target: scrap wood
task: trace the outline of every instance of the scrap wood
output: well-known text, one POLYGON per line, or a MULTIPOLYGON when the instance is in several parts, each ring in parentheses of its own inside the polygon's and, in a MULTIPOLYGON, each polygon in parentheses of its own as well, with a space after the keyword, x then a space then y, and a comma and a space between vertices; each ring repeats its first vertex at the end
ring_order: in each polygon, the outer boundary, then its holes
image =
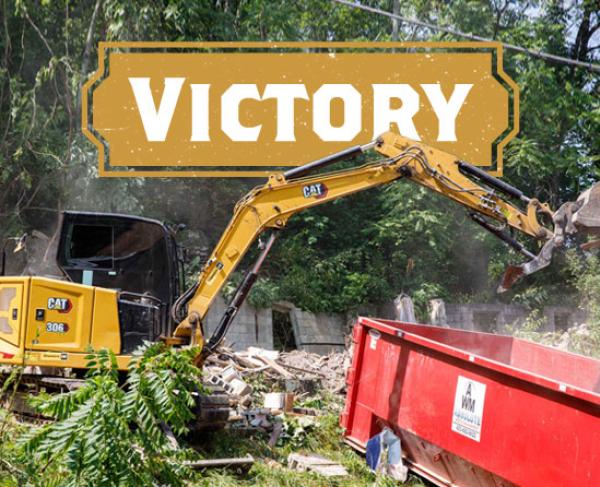
POLYGON ((294 376, 289 372, 273 360, 267 357, 261 356, 257 356, 260 360, 264 361, 264 363, 274 370, 276 371, 284 377, 287 378, 293 378, 294 376))
POLYGON ((284 467, 280 464, 280 463, 275 460, 270 458, 267 458, 263 460, 264 464, 272 468, 275 468, 279 469, 284 467))
POLYGON ((319 371, 311 370, 304 368, 291 365, 283 363, 280 361, 276 362, 283 367, 301 372, 305 372, 306 373, 315 375, 322 378, 327 378, 327 376, 319 371))
POLYGON ((263 365, 263 366, 251 369, 240 369, 240 372, 245 375, 259 373, 267 370, 271 367, 267 365, 263 365))
POLYGON ((163 432, 166 436, 169 443, 172 449, 175 450, 179 448, 179 444, 172 430, 167 423, 161 421, 160 426, 163 432))
POLYGON ((287 412, 287 414, 295 415, 310 416, 318 416, 322 414, 319 410, 312 408, 297 407, 293 407, 291 411, 292 412, 287 412))
POLYGON ((249 346, 246 352, 251 356, 266 357, 272 360, 276 360, 279 356, 281 352, 273 350, 267 350, 259 347, 249 346))
POLYGON ((252 357, 244 357, 240 355, 236 355, 235 360, 241 365, 246 368, 251 370, 254 369, 260 368, 264 366, 264 362, 258 360, 252 357))
POLYGON ((280 422, 273 424, 273 429, 270 438, 268 442, 268 446, 272 448, 275 446, 283 430, 283 424, 280 422))
POLYGON ((221 346, 218 350, 217 354, 219 357, 223 356, 227 357, 230 361, 243 367, 253 369, 251 368, 259 367, 263 365, 262 363, 252 359, 244 354, 240 352, 236 352, 229 348, 221 346))
POLYGON ((230 359, 229 361, 221 359, 219 357, 212 355, 210 355, 205 359, 207 363, 214 364, 221 367, 225 367, 230 365, 230 359))
POLYGON ((240 353, 220 351, 220 353, 229 357, 231 361, 243 367, 248 369, 252 369, 263 366, 264 364, 256 360, 252 360, 251 358, 242 356, 240 353))
POLYGON ((588 251, 593 249, 596 248, 600 248, 600 238, 599 240, 595 240, 584 243, 579 246, 584 250, 588 251))
POLYGON ((254 457, 250 454, 248 454, 244 457, 213 459, 209 459, 194 461, 187 461, 183 463, 186 466, 194 469, 213 468, 238 467, 250 467, 255 461, 254 457))
POLYGON ((231 362, 233 366, 242 376, 259 373, 269 369, 270 367, 262 362, 254 366, 250 367, 245 366, 235 362, 231 362))
POLYGON ((248 347, 247 352, 247 359, 250 360, 259 361, 267 365, 275 371, 284 377, 289 378, 293 377, 293 375, 280 365, 276 361, 279 356, 279 352, 270 350, 266 350, 255 347, 248 347))
POLYGON ((348 476, 348 471, 339 463, 318 455, 303 455, 296 453, 291 453, 288 457, 287 461, 289 467, 299 471, 311 471, 321 475, 330 477, 335 476, 348 476))

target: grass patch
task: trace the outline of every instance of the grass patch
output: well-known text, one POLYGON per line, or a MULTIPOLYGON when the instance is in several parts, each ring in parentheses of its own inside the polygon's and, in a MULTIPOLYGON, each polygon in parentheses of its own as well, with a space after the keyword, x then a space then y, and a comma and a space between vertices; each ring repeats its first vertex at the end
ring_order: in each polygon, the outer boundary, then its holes
MULTIPOLYGON (((297 405, 318 409, 322 416, 279 416, 270 420, 282 422, 282 432, 275 446, 269 447, 270 431, 231 428, 213 433, 188 433, 184 425, 190 418, 185 404, 173 403, 184 398, 182 391, 193 388, 194 384, 181 383, 169 385, 172 377, 197 377, 198 371, 188 367, 191 358, 168 351, 148 349, 139 361, 132 365, 126 384, 119 384, 117 375, 110 363, 110 353, 98 354, 101 367, 92 369, 83 387, 74 392, 36 397, 38 410, 57 421, 45 424, 24 424, 17 422, 13 416, 0 408, 0 487, 11 487, 21 485, 67 485, 79 486, 102 485, 128 485, 251 486, 390 486, 399 484, 388 478, 378 477, 368 469, 364 457, 343 443, 338 417, 343 405, 343 398, 322 390, 316 395, 305 399, 297 405), (314 473, 300 472, 287 468, 288 454, 293 453, 318 454, 344 465, 350 475, 345 477, 327 478, 314 473), (228 468, 197 471, 183 467, 186 460, 235 457, 241 457, 251 454, 257 462, 245 471, 228 468), (161 431, 152 426, 161 422, 170 425, 173 430, 183 435, 176 450, 170 450, 161 431), (142 398, 152 407, 152 415, 143 415, 133 399, 142 398), (106 472, 100 480, 89 478, 102 470, 106 472), (155 377, 163 379, 158 388, 153 388, 155 377), (168 474, 172 477, 170 482, 161 481, 168 474), (168 472, 164 473, 163 464, 167 464, 168 472), (173 414, 166 415, 171 405, 173 414), (172 393, 176 384, 178 393, 172 393), (137 454, 138 460, 130 461, 137 454)), ((262 376, 254 379, 256 390, 272 390, 272 385, 262 376)), ((406 485, 425 485, 418 477, 410 477, 406 485)))
MULTIPOLYGON (((369 470, 363 456, 352 449, 342 441, 342 430, 338 424, 338 415, 330 413, 317 418, 314 426, 308 429, 301 446, 296 446, 290 441, 281 441, 273 448, 268 447, 269 433, 258 432, 246 435, 234 429, 194 437, 192 443, 204 458, 219 458, 237 456, 243 456, 248 453, 254 456, 256 462, 248 472, 238 473, 225 469, 200 471, 193 480, 192 485, 229 487, 243 485, 316 487, 325 486, 398 486, 397 482, 387 478, 377 476, 369 470), (286 467, 287 456, 292 452, 303 453, 316 453, 338 462, 348 469, 349 477, 327 478, 314 473, 304 473, 291 470, 286 467)), ((428 486, 418 477, 411 475, 405 485, 416 486, 428 486)))

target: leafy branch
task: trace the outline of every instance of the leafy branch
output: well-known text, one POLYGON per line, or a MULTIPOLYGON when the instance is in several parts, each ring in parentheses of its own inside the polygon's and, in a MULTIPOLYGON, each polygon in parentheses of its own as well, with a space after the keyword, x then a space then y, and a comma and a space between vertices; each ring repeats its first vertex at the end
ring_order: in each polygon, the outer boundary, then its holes
POLYGON ((121 382, 116 357, 111 351, 101 350, 87 355, 89 371, 84 385, 77 390, 53 396, 41 396, 33 399, 32 403, 41 414, 54 418, 55 422, 31 430, 18 441, 29 478, 46 471, 53 472, 48 478, 54 478, 63 485, 83 486, 92 485, 134 485, 151 486, 159 484, 178 485, 191 474, 180 459, 186 452, 173 447, 164 431, 163 424, 179 435, 187 433, 189 424, 194 418, 195 395, 200 389, 200 370, 192 363, 197 350, 176 351, 159 343, 145 345, 130 363, 127 379, 121 382))

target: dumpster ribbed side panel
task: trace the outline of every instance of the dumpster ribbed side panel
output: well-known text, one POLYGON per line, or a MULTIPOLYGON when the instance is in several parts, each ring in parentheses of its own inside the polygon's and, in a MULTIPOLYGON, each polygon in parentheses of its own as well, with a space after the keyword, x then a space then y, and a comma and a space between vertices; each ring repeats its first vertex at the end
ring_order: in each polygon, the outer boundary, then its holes
MULTIPOLYGON (((473 354, 469 350, 475 343, 478 347, 497 338, 506 345, 506 337, 465 335, 445 329, 436 338, 446 337, 453 346, 423 338, 437 335, 431 327, 360 318, 354 329, 355 348, 348 384, 347 402, 341 419, 347 441, 359 449, 384 426, 392 427, 401 438, 407 458, 414 469, 439 485, 464 485, 585 486, 600 485, 600 408, 594 391, 572 391, 568 386, 547 381, 536 374, 473 354), (466 342, 461 351, 461 336, 466 342)), ((547 362, 559 366, 558 360, 569 361, 569 357, 561 356, 555 360, 546 356, 547 362)), ((544 346, 544 353, 553 354, 556 350, 544 346)), ((529 342, 522 341, 519 354, 523 352, 529 342)), ((573 363, 580 363, 578 356, 572 356, 573 363)))

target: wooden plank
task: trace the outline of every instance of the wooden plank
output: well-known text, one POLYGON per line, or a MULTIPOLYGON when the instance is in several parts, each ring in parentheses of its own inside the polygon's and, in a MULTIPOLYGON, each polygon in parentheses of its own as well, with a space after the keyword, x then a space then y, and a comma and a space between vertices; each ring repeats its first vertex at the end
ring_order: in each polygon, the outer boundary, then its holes
POLYGON ((252 455, 248 454, 244 457, 231 458, 209 459, 195 461, 185 462, 183 464, 191 468, 197 469, 210 468, 219 468, 243 466, 248 466, 252 465, 255 461, 252 455))

